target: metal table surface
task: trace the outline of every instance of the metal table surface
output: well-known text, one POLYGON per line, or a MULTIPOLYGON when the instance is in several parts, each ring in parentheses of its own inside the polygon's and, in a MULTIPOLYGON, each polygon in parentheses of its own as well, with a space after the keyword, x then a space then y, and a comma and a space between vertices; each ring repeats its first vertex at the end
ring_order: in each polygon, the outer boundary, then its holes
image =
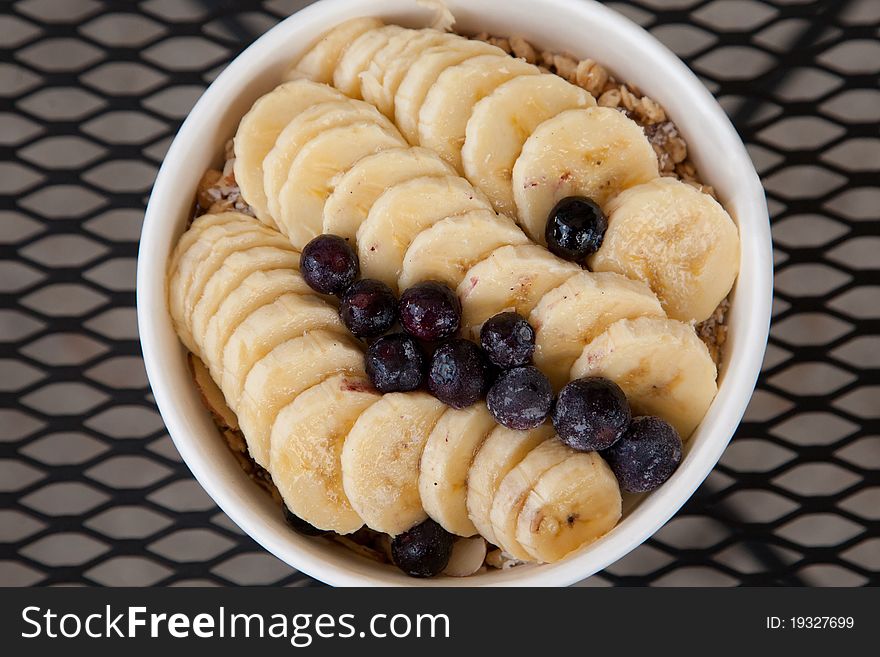
MULTIPOLYGON (((255 37, 305 3, 297 0, 198 2, 194 0, 19 0, 0 4, 0 491, 0 585, 167 585, 314 584, 244 537, 202 491, 176 453, 152 401, 141 361, 135 317, 135 257, 145 201, 163 154, 190 106, 223 66, 255 37)), ((772 215, 777 270, 774 326, 760 383, 743 423, 718 467, 682 511, 650 541, 583 585, 865 585, 880 581, 880 257, 880 132, 880 0, 636 0, 608 3, 652 32, 688 62, 733 117, 764 180, 772 215)))

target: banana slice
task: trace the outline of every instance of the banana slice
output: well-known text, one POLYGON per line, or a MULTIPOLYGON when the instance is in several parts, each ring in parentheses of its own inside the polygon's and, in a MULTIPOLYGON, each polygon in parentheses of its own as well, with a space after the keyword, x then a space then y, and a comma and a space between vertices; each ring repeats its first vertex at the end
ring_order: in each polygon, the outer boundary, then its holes
POLYGON ((610 272, 596 273, 584 271, 570 278, 561 285, 546 294, 531 313, 529 320, 535 331, 536 347, 533 359, 536 366, 544 372, 556 390, 569 381, 571 367, 581 354, 585 346, 619 319, 633 319, 643 316, 666 317, 657 298, 645 284, 610 272))
POLYGON ((293 69, 296 74, 320 83, 330 83, 333 78, 333 73, 343 54, 352 42, 367 31, 382 27, 383 23, 380 19, 373 17, 359 17, 344 22, 335 27, 321 37, 317 43, 300 59, 293 69))
POLYGON ((203 231, 210 227, 239 222, 250 222, 253 218, 236 212, 202 214, 195 218, 180 237, 169 260, 167 275, 169 281, 177 275, 181 259, 184 255, 196 242, 200 237, 203 231))
POLYGON ((193 330, 193 313, 196 306, 203 296, 203 292, 209 281, 221 268, 228 258, 238 252, 246 251, 256 247, 272 247, 280 249, 290 249, 289 245, 282 235, 257 223, 253 229, 233 235, 226 235, 216 241, 209 252, 196 267, 193 276, 192 282, 184 298, 184 316, 185 324, 189 330, 193 330))
POLYGON ((402 133, 411 144, 417 145, 419 141, 419 116, 421 108, 429 91, 443 71, 447 68, 461 63, 470 58, 482 55, 506 55, 504 51, 497 47, 484 42, 464 39, 429 48, 423 52, 414 60, 401 81, 394 99, 395 122, 402 133))
POLYGON ((404 76, 414 61, 428 48, 456 41, 463 41, 462 37, 430 29, 424 29, 413 33, 408 32, 393 36, 385 47, 379 50, 367 70, 361 77, 361 88, 363 99, 375 105, 384 115, 394 118, 394 98, 404 76))
POLYGON ((208 322, 204 336, 200 336, 206 363, 218 380, 222 379, 222 360, 224 347, 235 328, 252 313, 262 306, 273 302, 285 293, 309 294, 314 292, 297 272, 286 268, 273 270, 259 271, 250 274, 223 302, 208 322))
POLYGON ((279 135, 286 125, 302 111, 313 105, 345 98, 340 92, 326 85, 302 79, 282 84, 256 101, 248 113, 242 118, 234 139, 235 158, 233 171, 242 196, 253 209, 260 220, 275 228, 275 218, 270 215, 266 194, 263 187, 263 161, 274 145, 279 135))
POLYGON ((188 359, 193 378, 200 393, 202 401, 210 411, 219 426, 234 430, 238 429, 237 417, 225 401, 224 395, 212 377, 205 363, 191 352, 188 359))
POLYGON ((468 516, 480 534, 489 542, 498 545, 490 518, 492 503, 500 483, 513 468, 533 449, 546 440, 555 435, 552 425, 546 423, 536 428, 528 431, 517 431, 501 426, 495 427, 484 441, 475 456, 468 471, 466 501, 468 516))
POLYGON ((284 249, 273 246, 258 246, 250 249, 233 253, 225 259, 222 265, 208 281, 200 298, 193 310, 191 322, 192 334, 196 336, 205 336, 208 323, 225 299, 253 272, 287 268, 298 271, 299 265, 299 254, 291 249, 284 249))
POLYGON ((494 211, 480 209, 444 219, 418 234, 407 249, 398 283, 399 289, 403 290, 420 281, 435 280, 442 282, 455 289, 465 276, 468 270, 498 248, 508 245, 520 245, 528 243, 528 239, 512 220, 505 216, 497 215, 494 211))
POLYGON ((354 509, 371 529, 394 536, 406 531, 426 518, 419 494, 419 464, 423 448, 431 432, 446 408, 443 403, 425 393, 387 393, 360 416, 345 441, 341 457, 344 489, 354 509))
POLYGON ((589 197, 604 208, 609 199, 624 190, 659 177, 656 154, 640 126, 617 110, 605 107, 593 107, 585 109, 569 110, 541 124, 527 140, 513 169, 513 191, 519 223, 534 242, 545 244, 545 227, 549 214, 556 203, 563 198, 576 195, 589 197))
POLYGON ((498 212, 514 217, 517 213, 512 188, 512 171, 526 141, 540 124, 566 110, 595 106, 596 102, 590 93, 556 75, 543 74, 521 76, 505 82, 476 104, 467 125, 464 145, 461 152, 463 169, 467 178, 488 196, 498 212))
POLYGON ((406 250, 419 233, 443 219, 477 209, 492 211, 488 200, 464 179, 457 176, 423 177, 403 182, 389 189, 374 202, 366 220, 361 224, 357 234, 357 247, 362 275, 367 278, 373 278, 383 281, 395 289, 402 269, 406 250))
POLYGON ((516 538, 517 520, 526 497, 537 482, 540 476, 553 467, 564 461, 576 452, 552 436, 530 451, 500 482, 492 503, 489 517, 499 546, 512 556, 522 561, 531 561, 533 557, 519 543, 516 538))
POLYGON ((525 498, 516 523, 516 540, 535 559, 542 562, 557 562, 572 552, 591 543, 611 530, 620 519, 622 510, 621 495, 617 481, 611 469, 597 453, 574 453, 561 463, 544 472, 525 498))
POLYGON ((421 458, 419 481, 419 490, 423 507, 428 515, 451 533, 461 536, 473 536, 478 531, 468 516, 466 500, 468 471, 476 453, 491 430, 498 426, 484 404, 476 404, 468 408, 460 410, 449 408, 442 415, 427 440, 421 458))
POLYGON ((591 268, 596 271, 612 271, 647 282, 660 299, 668 315, 676 320, 700 322, 710 317, 718 305, 730 292, 739 270, 739 239, 736 225, 721 205, 711 197, 687 184, 671 178, 660 178, 626 190, 607 204, 609 224, 601 249, 590 258, 591 268))
POLYGON ((544 248, 531 244, 519 246, 507 246, 497 249, 487 258, 470 268, 457 288, 457 293, 462 304, 462 335, 478 340, 480 328, 487 319, 505 310, 514 310, 526 318, 543 296, 582 270, 579 266, 556 257, 544 248))
POLYGON ((232 331, 222 351, 222 359, 217 364, 218 371, 222 371, 221 386, 232 408, 237 406, 246 377, 255 364, 279 345, 313 330, 322 329, 341 334, 345 330, 334 308, 315 295, 288 293, 282 295, 272 302, 260 307, 250 314, 232 331))
POLYGON ((381 398, 366 379, 339 373, 300 394, 295 400, 280 411, 272 429, 270 440, 270 459, 272 480, 290 511, 317 528, 348 535, 362 527, 363 521, 351 505, 344 491, 341 458, 344 440, 360 415, 381 398))
POLYGON ((454 169, 432 151, 416 147, 402 149, 389 149, 364 158, 359 161, 336 181, 334 189, 324 206, 323 232, 340 236, 353 243, 359 227, 366 219, 375 201, 388 189, 402 182, 424 176, 455 175, 454 169))
POLYGON ((572 368, 570 378, 574 379, 590 376, 603 376, 616 382, 624 391, 635 415, 657 415, 672 424, 685 441, 690 436, 705 414, 717 391, 716 381, 717 369, 706 347, 690 325, 674 320, 644 317, 632 320, 619 320, 588 344, 572 368))
POLYGON ((380 49, 386 46, 392 37, 413 31, 394 25, 388 25, 368 30, 353 40, 340 58, 333 74, 333 86, 349 97, 362 100, 361 87, 361 76, 368 68, 373 59, 380 49))
POLYGON ((346 99, 319 104, 305 110, 290 122, 279 135, 274 146, 263 161, 264 177, 264 188, 270 213, 274 217, 281 216, 280 199, 281 191, 288 178, 291 164, 302 147, 311 140, 326 130, 361 122, 374 122, 393 134, 397 129, 373 106, 363 102, 346 99))
POLYGON ((279 227, 296 247, 301 250, 310 240, 322 232, 324 204, 333 190, 336 175, 346 171, 362 158, 380 151, 406 145, 397 131, 391 132, 374 122, 363 122, 327 130, 304 145, 291 164, 287 180, 282 188, 279 200, 281 212, 278 218, 279 227))
POLYGON ((504 54, 478 56, 444 70, 427 94, 419 112, 419 144, 436 152, 460 171, 462 167, 461 149, 465 141, 467 123, 473 113, 475 104, 488 95, 504 82, 520 76, 538 75, 540 71, 537 67, 504 54))
POLYGON ((315 330, 281 344, 253 366, 246 378, 241 396, 235 409, 251 455, 258 464, 270 470, 269 453, 269 438, 272 427, 280 410, 295 399, 300 393, 336 373, 344 373, 363 376, 363 354, 355 342, 342 334, 323 330, 315 330))
POLYGON ((252 218, 234 212, 215 215, 204 215, 196 220, 180 240, 172 255, 167 278, 167 288, 168 306, 175 330, 183 343, 191 352, 199 354, 196 341, 189 328, 189 315, 186 309, 185 300, 193 282, 194 274, 200 263, 210 252, 216 242, 224 236, 231 236, 252 230, 258 223, 252 218))

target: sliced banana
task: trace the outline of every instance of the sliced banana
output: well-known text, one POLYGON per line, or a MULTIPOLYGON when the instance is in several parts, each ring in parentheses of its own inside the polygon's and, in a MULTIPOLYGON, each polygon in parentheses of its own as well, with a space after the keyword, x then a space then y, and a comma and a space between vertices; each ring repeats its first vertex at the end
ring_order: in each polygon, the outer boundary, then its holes
POLYGON ((517 519, 526 497, 543 473, 576 453, 553 436, 530 451, 500 482, 492 503, 489 517, 499 546, 512 556, 523 561, 532 561, 532 555, 523 548, 516 539, 517 519))
POLYGON ((349 97, 362 100, 361 87, 361 76, 368 68, 376 54, 386 45, 393 36, 413 31, 394 25, 387 25, 374 29, 368 30, 352 41, 339 60, 333 75, 333 86, 349 97))
POLYGON ((454 169, 432 151, 416 147, 385 150, 362 159, 335 181, 334 188, 324 207, 323 232, 340 236, 354 243, 358 228, 366 219, 375 201, 388 189, 402 182, 424 176, 455 175, 454 169))
POLYGON ((536 345, 533 361, 557 390, 569 381, 571 367, 581 354, 585 346, 619 319, 633 319, 643 316, 666 317, 657 298, 645 284, 611 272, 595 273, 585 271, 577 274, 546 294, 531 313, 529 320, 535 331, 536 345))
POLYGON ((553 74, 521 76, 505 82, 476 104, 467 125, 465 139, 461 154, 463 170, 467 178, 488 196, 498 212, 516 217, 516 210, 512 187, 512 174, 514 165, 526 141, 540 124, 566 110, 595 106, 596 102, 590 93, 553 74))
POLYGON ((660 178, 626 190, 607 204, 609 225, 601 248, 590 259, 591 268, 596 271, 612 271, 647 282, 660 299, 668 315, 676 320, 701 322, 711 316, 717 306, 730 292, 739 270, 739 239, 736 225, 721 205, 710 196, 687 184, 671 178, 660 178))
POLYGON ((191 322, 192 332, 194 336, 205 336, 208 323, 225 299, 253 272, 287 268, 298 271, 299 265, 299 254, 291 249, 285 249, 274 246, 258 246, 250 249, 233 253, 226 258, 222 265, 208 281, 200 298, 193 310, 191 322))
POLYGON ((504 54, 478 56, 446 69, 442 72, 428 92, 419 112, 419 144, 436 152, 460 171, 462 167, 461 149, 464 145, 467 125, 476 104, 503 83, 520 76, 538 75, 540 71, 537 67, 504 54))
POLYGON ((402 269, 406 250, 418 234, 442 219, 477 209, 492 210, 488 200, 464 179, 457 176, 433 176, 413 179, 397 184, 379 197, 373 205, 366 220, 361 224, 357 234, 357 247, 361 271, 364 277, 379 279, 395 289, 402 269))
POLYGON ((342 334, 345 330, 334 308, 315 295, 288 293, 280 296, 272 302, 258 308, 244 319, 231 333, 223 348, 222 359, 216 364, 221 373, 221 385, 231 406, 237 406, 246 377, 255 364, 279 345, 313 330, 322 329, 342 334))
MULTIPOLYGON (((277 298, 287 293, 306 294, 314 293, 298 272, 285 268, 273 270, 258 271, 251 274, 226 298, 208 322, 204 336, 199 336, 203 345, 202 350, 207 364, 218 381, 222 379, 222 365, 223 351, 230 336, 237 326, 261 306, 274 302, 277 298)), ((226 399, 234 409, 234 400, 226 399)))
POLYGON ((323 35, 318 41, 298 62, 293 69, 295 73, 309 79, 322 83, 330 83, 333 78, 333 73, 343 54, 353 41, 366 32, 382 27, 383 23, 380 19, 373 17, 358 17, 341 23, 323 35))
POLYGON ((410 65, 399 85, 394 100, 395 123, 410 143, 415 145, 419 144, 419 116, 421 108, 429 91, 443 71, 447 68, 461 63, 470 58, 486 54, 505 55, 504 51, 497 47, 484 42, 464 39, 429 48, 421 53, 410 65))
POLYGON ((497 425, 484 404, 480 403, 461 410, 450 408, 446 409, 425 443, 420 462, 419 489, 422 504, 427 514, 449 532, 461 536, 472 536, 477 533, 477 529, 469 518, 466 504, 468 471, 475 455, 488 434, 497 425))
POLYGON ((603 376, 617 383, 625 393, 635 415, 656 415, 673 425, 684 440, 688 438, 704 416, 717 391, 716 380, 717 370, 707 348, 690 325, 674 320, 643 317, 632 320, 619 320, 588 344, 571 369, 571 379, 592 376, 603 376))
POLYGON ((534 242, 545 244, 545 227, 551 210, 559 200, 569 196, 587 196, 604 208, 609 199, 624 190, 658 177, 659 173, 656 154, 641 127, 617 110, 605 107, 594 107, 566 111, 542 123, 527 140, 513 169, 513 191, 519 223, 534 242))
POLYGON ((363 526, 363 521, 351 505, 344 491, 341 458, 343 443, 359 416, 382 397, 371 387, 368 379, 341 374, 331 377, 301 393, 295 400, 280 411, 272 429, 270 440, 270 459, 272 479, 290 512, 317 528, 348 535, 363 526))
POLYGON ((621 517, 622 505, 621 495, 616 478, 607 464, 596 452, 572 454, 561 463, 545 471, 539 478, 525 498, 516 522, 516 540, 530 556, 542 562, 555 562, 601 537, 615 526, 621 517))
POLYGON ((435 398, 425 393, 387 393, 360 416, 345 440, 341 458, 344 490, 355 510, 370 528, 394 536, 406 531, 427 517, 419 496, 419 464, 424 444, 446 407, 435 398))
POLYGON ((487 319, 503 311, 513 310, 527 317, 543 296, 582 270, 575 264, 558 258, 539 245, 528 244, 520 246, 505 246, 496 250, 487 258, 470 268, 456 290, 462 305, 462 332, 465 337, 478 339, 480 328, 487 319))
POLYGON ((298 79, 279 86, 257 100, 247 114, 242 118, 234 139, 235 159, 233 169, 236 181, 240 188, 242 196, 253 209, 260 220, 275 228, 275 219, 269 212, 267 198, 263 186, 263 161, 274 145, 280 133, 289 122, 301 112, 312 105, 345 98, 340 92, 329 86, 304 79, 298 79))
POLYGON ((486 258, 491 253, 502 246, 527 244, 529 240, 512 220, 493 211, 480 209, 444 219, 418 234, 407 249, 398 283, 399 289, 403 290, 420 281, 433 280, 443 282, 454 290, 472 266, 486 258))
POLYGON ((533 449, 546 440, 555 435, 552 425, 546 423, 536 428, 526 431, 517 431, 501 426, 495 427, 484 441, 474 457, 467 475, 467 496, 466 501, 468 516, 480 534, 489 542, 498 545, 490 518, 492 503, 500 483, 511 470, 533 449))
POLYGON ((303 111, 284 128, 263 162, 264 184, 269 211, 273 217, 281 217, 280 198, 281 191, 287 180, 292 162, 303 146, 326 130, 361 122, 374 122, 393 134, 397 129, 373 106, 361 101, 345 99, 315 105, 303 111))
POLYGON ((225 213, 215 215, 209 214, 198 218, 180 240, 172 255, 168 272, 167 287, 168 307, 176 332, 186 347, 193 353, 200 354, 194 337, 189 330, 189 314, 186 309, 185 300, 192 284, 195 272, 202 261, 210 252, 217 240, 240 233, 251 231, 257 224, 253 218, 236 213, 225 213))
POLYGON ((247 376, 239 401, 235 409, 252 458, 261 466, 271 471, 269 457, 269 440, 272 427, 280 410, 295 399, 300 393, 336 373, 345 373, 363 376, 363 354, 354 341, 343 334, 324 330, 315 330, 281 344, 254 365, 247 376))
POLYGON ((374 122, 361 122, 324 131, 301 148, 291 165, 287 180, 282 188, 279 200, 281 211, 278 221, 280 229, 300 251, 310 240, 322 232, 324 204, 332 192, 336 175, 346 171, 360 159, 386 149, 395 148, 406 144, 398 132, 391 132, 374 122))
POLYGON ((480 570, 484 564, 487 552, 487 546, 485 540, 479 536, 471 538, 460 538, 453 543, 452 552, 448 563, 442 574, 447 576, 458 577, 464 577, 472 575, 480 570))
POLYGON ((361 88, 363 99, 375 105, 384 115, 394 118, 394 101, 397 90, 403 78, 414 61, 428 48, 456 41, 462 41, 462 37, 431 29, 425 29, 415 32, 407 32, 393 36, 385 47, 379 50, 367 70, 361 77, 361 88))
POLYGON ((237 417, 225 401, 224 395, 212 377, 205 363, 190 352, 188 359, 193 378, 200 393, 203 402, 211 412, 219 426, 237 430, 238 426, 237 417))
POLYGON ((283 237, 275 231, 268 229, 260 224, 256 224, 252 230, 245 231, 232 235, 226 235, 215 241, 211 249, 196 267, 194 271, 192 282, 184 298, 184 319, 189 330, 193 331, 193 312, 199 302, 208 283, 230 257, 239 252, 245 251, 258 247, 273 247, 279 249, 289 249, 289 245, 283 237))

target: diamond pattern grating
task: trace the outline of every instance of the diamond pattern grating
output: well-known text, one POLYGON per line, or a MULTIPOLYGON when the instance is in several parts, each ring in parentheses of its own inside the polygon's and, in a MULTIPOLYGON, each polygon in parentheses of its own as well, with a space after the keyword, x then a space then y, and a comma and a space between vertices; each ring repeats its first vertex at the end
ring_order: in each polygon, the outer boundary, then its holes
MULTIPOLYGON (((198 2, 194 0, 21 0, 0 6, 0 585, 157 585, 314 584, 264 552, 220 513, 183 466, 153 405, 140 357, 135 316, 135 256, 145 201, 162 156, 191 105, 217 72, 253 38, 307 2, 294 0, 198 2)), ((880 4, 874 0, 636 0, 608 3, 652 32, 693 66, 735 121, 764 180, 772 215, 777 269, 774 325, 761 381, 745 420, 719 466, 684 509, 649 542, 584 585, 864 585, 880 581, 880 275, 880 182, 880 89, 880 4)))

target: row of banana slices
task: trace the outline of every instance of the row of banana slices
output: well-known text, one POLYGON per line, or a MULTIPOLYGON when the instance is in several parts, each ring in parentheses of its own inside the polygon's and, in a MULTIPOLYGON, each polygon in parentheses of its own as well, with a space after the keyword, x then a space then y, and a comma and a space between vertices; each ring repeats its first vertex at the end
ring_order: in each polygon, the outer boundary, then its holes
POLYGON ((366 526, 396 536, 429 516, 458 536, 480 535, 523 561, 555 561, 609 531, 621 516, 621 495, 614 475, 599 455, 574 452, 557 440, 549 423, 530 431, 515 431, 498 426, 482 402, 464 410, 451 409, 424 392, 377 394, 364 374, 362 346, 348 335, 329 299, 315 295, 298 272, 299 256, 284 237, 245 214, 227 213, 199 216, 179 242, 168 271, 169 303, 175 326, 183 342, 205 364, 237 419, 253 459, 268 470, 290 511, 318 527, 346 534, 366 526))
MULTIPOLYGON (((716 242, 733 223, 714 200, 678 182, 659 178, 634 186, 617 176, 603 178, 611 213, 605 260, 624 264, 589 273, 535 245, 511 219, 494 211, 500 205, 483 184, 477 189, 460 175, 441 147, 411 147, 388 117, 390 98, 398 126, 399 92, 416 62, 430 54, 441 71, 453 67, 445 50, 490 47, 449 35, 376 25, 372 19, 347 23, 329 34, 297 67, 310 76, 285 83, 257 101, 240 126, 235 141, 235 172, 243 195, 264 223, 233 213, 200 217, 180 241, 169 271, 169 305, 181 339, 206 365, 238 418, 253 458, 269 470, 290 510, 316 526, 348 534, 363 525, 395 536, 429 515, 454 534, 479 534, 523 560, 554 561, 612 528, 620 515, 620 494, 611 471, 597 454, 576 454, 556 441, 547 425, 526 433, 496 426, 482 403, 459 412, 422 393, 376 395, 364 377, 361 346, 344 331, 329 300, 317 297, 297 273, 299 249, 322 231, 346 236, 358 251, 363 275, 402 289, 423 279, 441 280, 456 289, 462 302, 464 334, 475 337, 486 318, 509 308, 529 317, 537 333, 536 363, 558 388, 571 378, 600 374, 620 382, 637 412, 664 416, 686 438, 696 427, 716 392, 714 363, 690 326, 674 319, 696 320, 698 305, 714 308, 730 287, 719 293, 716 242), (367 90, 376 61, 394 94, 367 90), (409 36, 399 56, 381 55, 395 36, 409 36), (656 258, 633 257, 633 249, 653 242, 656 258), (322 82, 329 77, 349 95, 367 97, 377 105, 350 98, 322 82), (380 43, 375 51, 354 46, 369 36, 380 43), (626 268, 630 260, 652 269, 639 276, 626 268), (675 258, 694 254, 685 273, 675 258), (674 295, 662 285, 675 280, 674 295), (682 316, 678 301, 691 308, 682 316)), ((622 153, 635 138, 615 133, 611 122, 602 134, 622 153)), ((613 110, 601 120, 630 121, 613 110)), ((508 67, 523 64, 504 54, 508 67)), ((508 84, 525 84, 513 75, 508 84)))
MULTIPOLYGON (((371 18, 357 18, 328 32, 292 69, 289 81, 260 99, 242 121, 235 142, 235 172, 244 197, 266 223, 278 226, 299 249, 321 231, 359 240, 361 261, 385 262, 390 250, 395 266, 404 248, 386 239, 382 216, 366 217, 381 191, 414 178, 464 175, 469 182, 451 178, 446 189, 439 181, 430 189, 417 180, 375 209, 375 214, 405 212, 397 224, 410 223, 413 211, 420 212, 432 196, 446 196, 448 210, 477 217, 475 221, 462 219, 440 230, 466 240, 476 224, 500 240, 526 239, 505 220, 493 221, 482 209, 513 217, 531 242, 544 245, 544 227, 552 207, 563 197, 582 194, 598 202, 610 217, 604 246, 588 263, 593 271, 613 271, 650 284, 670 318, 698 322, 707 319, 730 291, 738 272, 739 240, 734 222, 712 197, 673 179, 660 178, 655 152, 640 126, 617 110, 597 106, 590 93, 486 43, 428 29, 407 29, 371 18), (426 203, 405 204, 418 193, 426 203), (407 144, 424 148, 398 153, 407 144)), ((419 248, 437 235, 432 232, 416 244, 400 272, 389 264, 380 279, 405 287, 423 275, 419 248)), ((419 230, 439 220, 432 214, 416 217, 419 230)))

